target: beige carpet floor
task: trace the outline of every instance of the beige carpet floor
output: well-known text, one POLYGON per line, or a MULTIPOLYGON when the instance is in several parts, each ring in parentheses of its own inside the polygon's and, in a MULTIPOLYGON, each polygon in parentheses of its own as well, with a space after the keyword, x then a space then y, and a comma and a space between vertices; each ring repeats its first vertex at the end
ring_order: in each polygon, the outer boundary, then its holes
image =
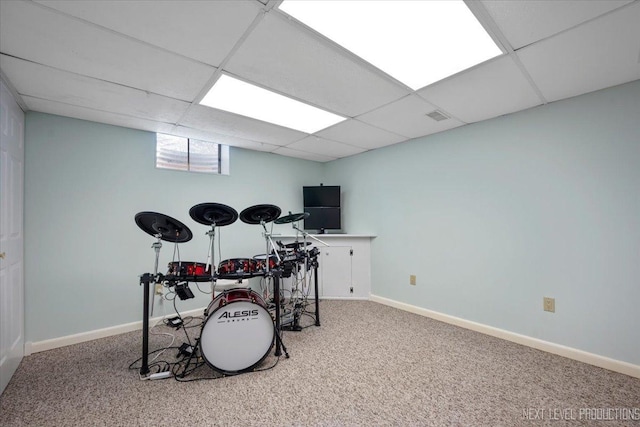
MULTIPOLYGON (((281 357, 276 367, 263 371, 209 380, 179 382, 174 379, 141 381, 137 369, 128 368, 141 355, 141 333, 135 332, 35 354, 25 358, 0 399, 0 426, 11 426, 543 426, 640 426, 640 380, 367 301, 326 301, 321 302, 321 327, 312 326, 300 332, 285 332, 283 337, 291 358, 281 357)), ((151 335, 150 349, 162 348, 172 342, 169 336, 151 335)), ((206 364, 184 379, 193 379, 217 376, 206 364)), ((184 341, 182 333, 160 325, 153 332, 176 332, 176 346, 184 341)), ((172 349, 159 358, 175 363, 176 350, 172 349)), ((277 359, 271 355, 262 364, 263 368, 271 366, 277 359)), ((198 335, 198 327, 189 329, 190 334, 198 335)))

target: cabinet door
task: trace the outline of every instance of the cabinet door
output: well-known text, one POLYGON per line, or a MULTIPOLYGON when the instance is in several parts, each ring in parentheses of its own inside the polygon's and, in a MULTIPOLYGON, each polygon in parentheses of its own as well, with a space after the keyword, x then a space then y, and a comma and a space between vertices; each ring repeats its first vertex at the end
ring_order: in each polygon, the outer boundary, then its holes
POLYGON ((322 274, 320 295, 323 297, 353 297, 351 290, 352 284, 352 264, 351 247, 332 246, 321 248, 320 269, 322 274))

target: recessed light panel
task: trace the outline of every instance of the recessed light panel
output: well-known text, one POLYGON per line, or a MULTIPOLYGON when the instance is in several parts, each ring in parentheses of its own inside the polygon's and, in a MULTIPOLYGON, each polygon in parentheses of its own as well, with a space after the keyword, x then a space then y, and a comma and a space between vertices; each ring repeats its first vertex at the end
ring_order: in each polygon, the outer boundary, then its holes
POLYGON ((308 133, 314 133, 346 119, 345 118, 276 93, 239 80, 223 74, 200 102, 201 105, 219 109, 271 123, 308 133))
POLYGON ((303 1, 285 0, 278 8, 415 90, 483 62, 502 53, 463 1, 455 0, 436 1, 400 0, 387 1, 379 0, 344 0, 340 1, 310 0, 303 1))

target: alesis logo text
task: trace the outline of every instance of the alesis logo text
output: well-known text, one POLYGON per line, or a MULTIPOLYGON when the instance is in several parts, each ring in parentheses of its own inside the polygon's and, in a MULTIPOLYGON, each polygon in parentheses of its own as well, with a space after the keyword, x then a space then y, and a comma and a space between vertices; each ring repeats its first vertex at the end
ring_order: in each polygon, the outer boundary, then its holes
POLYGON ((254 310, 244 310, 232 312, 231 311, 227 311, 221 314, 218 319, 237 319, 249 317, 253 317, 258 316, 259 311, 256 309, 252 309, 254 310))

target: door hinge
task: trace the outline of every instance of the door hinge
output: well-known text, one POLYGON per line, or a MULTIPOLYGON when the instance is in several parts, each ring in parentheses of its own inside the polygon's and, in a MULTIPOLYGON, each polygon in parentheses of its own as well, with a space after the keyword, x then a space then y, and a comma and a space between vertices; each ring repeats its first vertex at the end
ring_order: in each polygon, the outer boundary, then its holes
POLYGON ((352 248, 350 251, 350 256, 354 256, 353 255, 354 252, 352 248))

